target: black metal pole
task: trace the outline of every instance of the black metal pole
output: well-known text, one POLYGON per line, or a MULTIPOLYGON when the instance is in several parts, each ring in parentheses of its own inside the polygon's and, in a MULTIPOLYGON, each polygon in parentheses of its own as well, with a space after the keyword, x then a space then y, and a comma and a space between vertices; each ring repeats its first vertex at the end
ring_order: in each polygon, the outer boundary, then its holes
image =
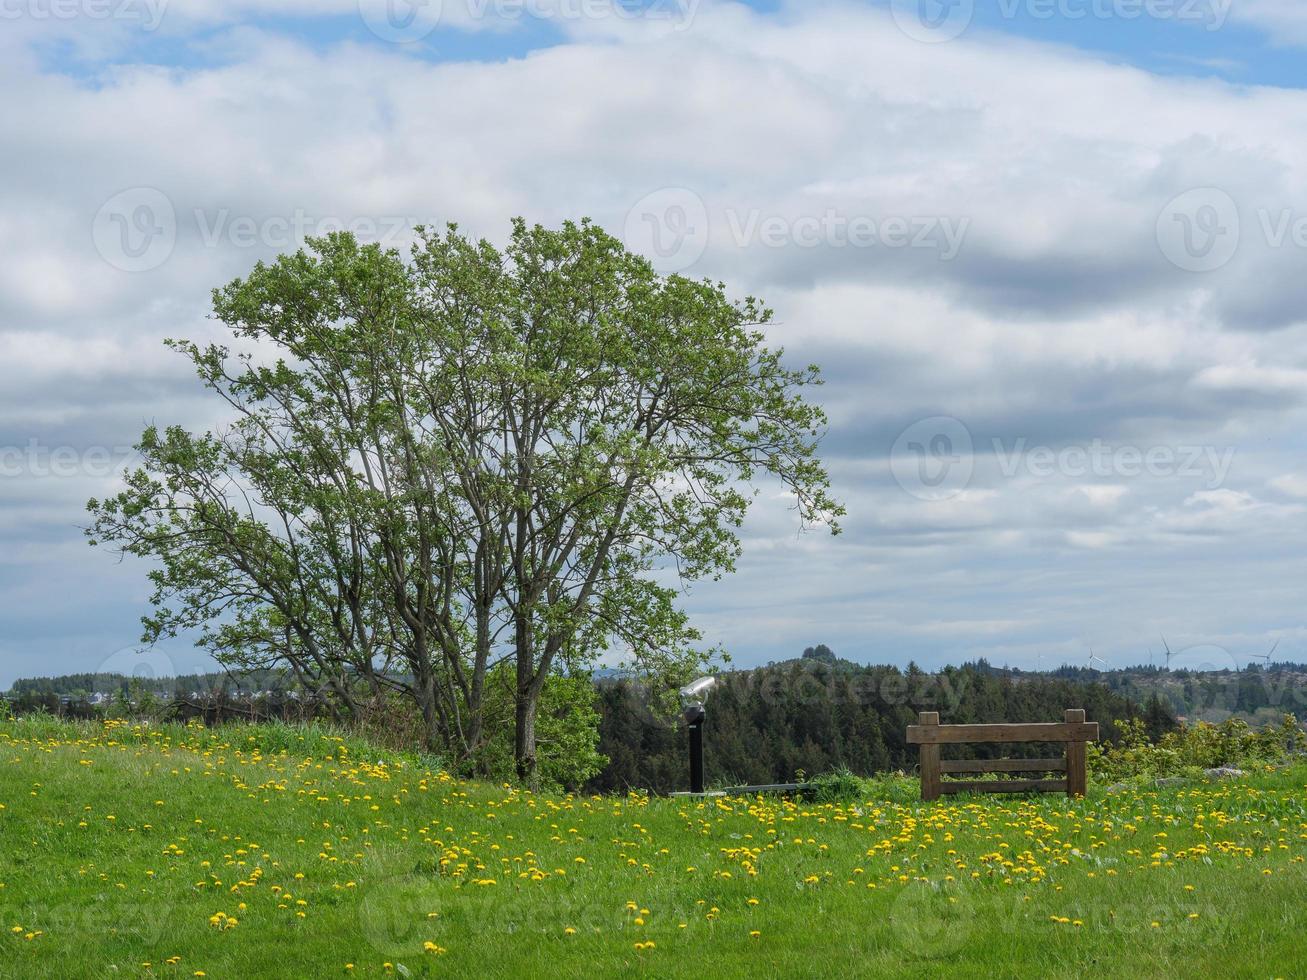
POLYGON ((691 792, 700 794, 704 792, 703 723, 705 716, 705 711, 701 706, 687 711, 687 717, 689 733, 690 773, 691 792))

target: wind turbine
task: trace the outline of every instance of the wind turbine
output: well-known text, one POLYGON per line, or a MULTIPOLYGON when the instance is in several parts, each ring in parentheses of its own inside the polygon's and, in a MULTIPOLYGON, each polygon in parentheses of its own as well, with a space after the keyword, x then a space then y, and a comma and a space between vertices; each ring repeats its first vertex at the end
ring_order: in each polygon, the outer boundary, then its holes
POLYGON ((1277 639, 1266 655, 1251 655, 1250 659, 1261 659, 1264 663, 1263 669, 1269 669, 1269 663, 1272 656, 1278 646, 1278 639, 1277 639))
POLYGON ((1087 663, 1087 668, 1093 671, 1093 663, 1096 661, 1106 667, 1107 663, 1104 659, 1096 656, 1091 649, 1087 663))
POLYGON ((1164 636, 1161 637, 1164 648, 1166 660, 1166 669, 1169 673, 1171 660, 1174 655, 1170 649, 1164 636))

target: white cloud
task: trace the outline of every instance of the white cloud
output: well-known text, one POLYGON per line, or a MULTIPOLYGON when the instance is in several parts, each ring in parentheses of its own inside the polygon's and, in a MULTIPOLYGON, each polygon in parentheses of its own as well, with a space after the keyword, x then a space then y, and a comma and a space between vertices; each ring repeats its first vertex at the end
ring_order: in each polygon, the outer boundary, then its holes
MULTIPOLYGON (((1299 248, 1266 240, 1262 215, 1307 214, 1307 93, 1156 76, 1068 50, 980 34, 928 48, 906 39, 882 10, 806 3, 769 17, 729 4, 702 5, 686 30, 609 20, 567 22, 566 43, 500 62, 430 63, 400 45, 309 45, 243 24, 247 6, 209 3, 171 10, 161 30, 223 53, 200 68, 120 63, 85 79, 56 74, 25 47, 41 25, 23 24, 1 44, 6 106, 0 125, 0 444, 121 445, 150 421, 210 425, 212 411, 161 337, 212 335, 207 292, 331 219, 363 223, 400 245, 411 222, 457 220, 473 233, 502 238, 511 214, 548 222, 589 214, 619 233, 634 202, 662 187, 687 188, 702 200, 709 224, 704 256, 688 270, 764 295, 779 312, 772 339, 826 367, 833 429, 825 447, 851 509, 845 537, 796 542, 782 501, 761 507, 739 579, 695 590, 694 611, 746 659, 839 634, 843 652, 938 661, 1001 651, 1127 645, 1168 618, 1226 637, 1282 625, 1297 607, 1257 583, 1285 576, 1278 547, 1307 528, 1300 507, 1260 501, 1263 487, 1301 498, 1294 454, 1307 370, 1299 248), (1157 476, 1002 473, 994 445, 1069 447, 1238 449, 1233 468, 1213 487, 1209 472, 1157 476), (945 502, 922 501, 896 486, 886 458, 898 432, 936 414, 964 423, 978 455, 971 483, 945 502), (1242 237, 1231 262, 1208 274, 1185 271, 1158 246, 1159 220, 1179 193, 1219 187, 1238 205, 1242 237), (130 188, 157 189, 176 217, 176 238, 157 267, 129 274, 105 260, 91 227, 104 203, 130 188), (945 261, 938 248, 796 240, 797 230, 826 215, 872 222, 949 220, 966 229, 957 257, 945 261), (1223 582, 1248 594, 1222 620, 1197 537, 1244 571, 1223 582), (798 593, 809 603, 767 619, 734 615, 753 604, 781 608, 798 593), (779 247, 738 231, 768 222, 781 230, 779 247), (226 24, 237 29, 201 39, 192 28, 226 24)), ((116 648, 132 640, 141 599, 137 569, 62 549, 54 562, 7 567, 35 582, 49 622, 68 613, 69 593, 53 585, 74 564, 90 598, 87 613, 116 648)), ((37 541, 67 542, 91 484, 64 485, 47 499, 13 491, 0 542, 29 557, 37 541)), ((31 656, 60 642, 30 625, 21 635, 31 656)), ((82 31, 83 55, 132 47, 82 31)), ((96 632, 75 616, 66 628, 82 637, 96 632)), ((285 1, 286 12, 328 9, 285 1)))
POLYGON ((1246 363, 1208 365, 1194 376, 1195 386, 1231 390, 1307 392, 1307 369, 1246 363))
POLYGON ((1289 496, 1302 499, 1307 499, 1307 476, 1299 474, 1285 474, 1269 480, 1269 485, 1274 489, 1289 496))
POLYGON ((1237 23, 1245 23, 1264 29, 1271 43, 1289 45, 1307 45, 1307 9, 1297 0, 1233 0, 1230 10, 1232 20, 1237 23))

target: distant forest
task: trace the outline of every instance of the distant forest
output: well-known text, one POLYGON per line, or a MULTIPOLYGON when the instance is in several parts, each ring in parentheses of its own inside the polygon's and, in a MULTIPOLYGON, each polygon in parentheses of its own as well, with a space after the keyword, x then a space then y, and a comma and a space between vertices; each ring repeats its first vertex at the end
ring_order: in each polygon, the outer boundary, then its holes
MULTIPOLYGON (((1098 683, 1036 675, 1015 678, 982 662, 929 674, 915 667, 863 666, 811 654, 802 659, 761 668, 724 673, 706 701, 705 758, 709 782, 715 785, 752 785, 794 781, 844 767, 859 775, 913 768, 918 752, 906 743, 906 729, 921 711, 938 711, 945 722, 1060 721, 1065 708, 1085 708, 1088 719, 1099 722, 1105 737, 1114 737, 1117 719, 1142 718, 1154 739, 1177 726, 1175 715, 1157 697, 1135 702, 1098 683)), ((620 678, 599 681, 601 750, 611 761, 587 788, 601 792, 643 789, 661 792, 685 788, 687 748, 683 729, 651 720, 638 682, 620 678)), ((1010 754, 1011 746, 959 746, 953 754, 958 758, 981 757, 989 750, 1010 754)))
POLYGON ((134 691, 169 697, 189 697, 194 694, 225 692, 233 695, 240 692, 284 691, 287 687, 286 675, 281 670, 248 671, 237 675, 225 673, 192 674, 161 678, 130 677, 119 673, 79 673, 48 677, 16 679, 7 695, 13 700, 50 695, 83 698, 96 694, 109 695, 132 695, 134 691))
MULTIPOLYGON (((1067 707, 1084 707, 1090 720, 1099 721, 1104 738, 1114 738, 1117 719, 1141 718, 1154 739, 1184 721, 1221 719, 1235 714, 1255 725, 1278 722, 1285 712, 1307 717, 1307 668, 1288 663, 1204 673, 1145 666, 1109 671, 1064 666, 1046 674, 996 667, 983 660, 931 674, 916 667, 864 666, 841 660, 826 645, 807 648, 801 658, 754 669, 723 671, 708 700, 705 739, 709 781, 715 785, 785 782, 842 768, 863 774, 913 768, 917 753, 905 743, 905 730, 921 711, 939 711, 945 722, 1055 721, 1067 707)), ((94 717, 109 704, 171 703, 175 718, 199 717, 208 722, 255 717, 305 718, 325 713, 325 703, 292 692, 281 674, 271 671, 245 675, 203 674, 157 680, 86 674, 16 681, 8 696, 14 708, 94 717)), ((585 788, 594 791, 650 790, 659 793, 685 787, 687 763, 684 728, 651 708, 640 682, 619 672, 600 671, 595 678, 600 750, 610 762, 585 788)), ((958 756, 988 751, 982 747, 959 747, 958 756)))

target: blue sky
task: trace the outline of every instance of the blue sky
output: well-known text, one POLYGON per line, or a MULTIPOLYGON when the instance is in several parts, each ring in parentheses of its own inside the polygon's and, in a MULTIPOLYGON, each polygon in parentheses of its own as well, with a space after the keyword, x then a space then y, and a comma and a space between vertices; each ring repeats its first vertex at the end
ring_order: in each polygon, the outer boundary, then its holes
MULTIPOLYGON (((207 311, 208 290, 336 222, 402 248, 414 223, 451 221, 498 240, 514 214, 549 223, 589 214, 668 271, 707 276, 766 298, 778 313, 769 339, 824 367, 831 429, 823 448, 850 514, 842 537, 796 536, 785 499, 762 487, 738 574, 686 595, 694 619, 741 664, 768 662, 822 641, 855 660, 936 665, 982 656, 1019 666, 1085 661, 1090 647, 1113 663, 1142 662, 1161 643, 1225 650, 1233 666, 1279 642, 1279 653, 1307 660, 1301 544, 1307 532, 1307 284, 1300 272, 1307 253, 1307 6, 1285 0, 897 0, 879 3, 740 3, 661 0, 615 13, 600 0, 454 0, 412 9, 346 0, 121 0, 52 18, 43 0, 5 6, 0 68, 7 101, 0 134, 0 687, 18 677, 120 665, 133 654, 148 591, 142 566, 87 549, 79 534, 86 498, 111 492, 144 424, 222 425, 222 415, 160 341, 168 336, 222 339, 207 311)), ((205 666, 204 655, 179 641, 151 654, 183 670, 205 666)))
MULTIPOLYGON (((1307 76, 1299 45, 1289 43, 1272 15, 1240 19, 1243 9, 1257 5, 1233 0, 867 0, 866 8, 949 22, 950 17, 965 17, 964 38, 993 33, 1076 49, 1092 56, 1161 74, 1220 78, 1243 84, 1301 87, 1307 76)), ((288 35, 320 50, 345 43, 386 46, 351 5, 327 3, 314 15, 313 4, 287 4, 292 9, 266 14, 255 8, 174 25, 169 17, 180 8, 165 7, 159 29, 125 34, 111 55, 89 55, 56 30, 34 40, 48 69, 91 80, 108 63, 147 63, 189 69, 212 66, 227 59, 220 39, 233 30, 251 29, 288 35)), ((556 0, 516 3, 510 0, 456 0, 442 7, 443 16, 414 43, 404 45, 406 55, 430 61, 493 61, 519 57, 568 40, 572 18, 549 15, 560 6, 556 0), (471 20, 446 14, 460 5, 475 11, 500 9, 499 23, 487 25, 493 14, 471 20)), ((648 11, 678 22, 688 21, 717 0, 614 0, 631 18, 648 11)), ((745 0, 740 6, 783 20, 794 7, 772 0, 745 0)), ((118 0, 128 11, 145 9, 146 0, 118 0)), ((409 0, 395 0, 402 14, 409 0)), ((383 7, 363 0, 364 6, 383 7)))

